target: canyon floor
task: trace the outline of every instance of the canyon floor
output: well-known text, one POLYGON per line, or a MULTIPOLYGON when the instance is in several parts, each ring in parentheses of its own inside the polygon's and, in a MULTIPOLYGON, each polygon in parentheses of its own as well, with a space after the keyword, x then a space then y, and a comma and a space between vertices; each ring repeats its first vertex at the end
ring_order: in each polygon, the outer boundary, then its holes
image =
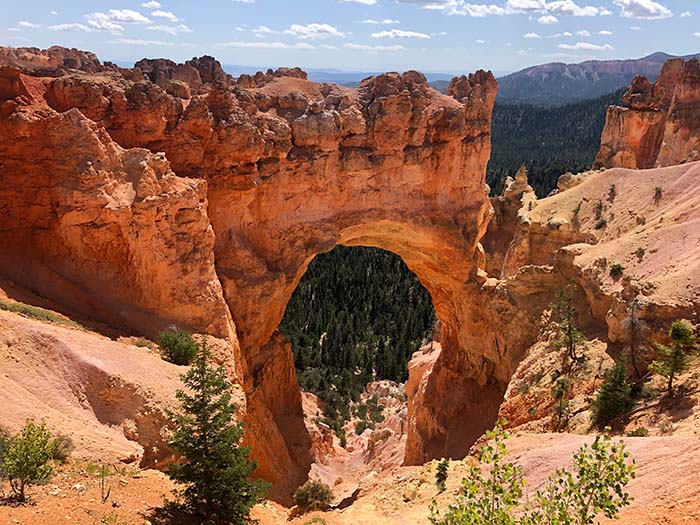
MULTIPOLYGON (((158 424, 161 406, 170 404, 182 368, 166 363, 153 350, 128 338, 112 339, 57 316, 58 321, 41 321, 11 312, 0 312, 0 387, 13 410, 3 413, 3 425, 15 431, 25 418, 40 413, 54 431, 70 436, 77 446, 71 458, 47 484, 30 488, 31 504, 22 507, 0 506, 0 524, 127 524, 188 523, 182 520, 166 518, 161 508, 175 486, 161 471, 142 467, 148 451, 156 444, 146 421, 158 424), (109 465, 110 474, 101 488, 99 465, 109 465)), ((328 447, 324 464, 315 464, 312 476, 332 483, 337 501, 359 489, 357 500, 342 510, 310 513, 288 521, 289 510, 271 501, 257 506, 252 514, 263 525, 284 523, 342 525, 427 523, 428 506, 435 497, 443 509, 451 502, 473 459, 451 461, 447 492, 437 495, 434 483, 435 462, 413 467, 398 467, 405 439, 395 431, 405 408, 390 402, 383 427, 395 433, 382 446, 370 447, 371 431, 350 438, 347 452, 334 445, 328 447)), ((697 473, 700 469, 700 416, 692 404, 666 436, 623 437, 638 467, 636 479, 628 486, 635 502, 623 512, 621 524, 700 524, 700 487, 697 483, 697 473)), ((593 437, 563 433, 532 433, 516 430, 508 444, 512 459, 525 470, 528 491, 534 491, 554 468, 568 465, 573 452, 593 437)), ((5 283, 2 301, 19 293, 5 283)), ((309 396, 305 402, 311 416, 315 404, 309 396)), ((396 394, 384 385, 384 399, 396 394)), ((157 466, 157 454, 148 460, 157 466)))

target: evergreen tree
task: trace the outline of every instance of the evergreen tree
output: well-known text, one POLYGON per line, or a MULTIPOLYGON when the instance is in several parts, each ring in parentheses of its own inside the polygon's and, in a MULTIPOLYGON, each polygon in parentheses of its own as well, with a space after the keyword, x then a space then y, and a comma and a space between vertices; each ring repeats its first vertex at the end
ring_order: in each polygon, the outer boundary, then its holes
POLYGON ((576 313, 571 294, 564 290, 560 290, 557 296, 557 300, 554 306, 556 312, 559 319, 559 324, 560 338, 557 344, 557 348, 566 348, 569 358, 573 361, 577 360, 576 348, 584 342, 585 338, 575 325, 575 315, 576 313))
POLYGON ((626 363, 622 360, 618 360, 611 369, 607 370, 600 390, 594 402, 595 421, 600 426, 604 426, 610 422, 614 418, 623 414, 631 409, 633 405, 631 386, 628 381, 628 375, 626 363))
POLYGON ((242 424, 234 421, 235 405, 231 402, 230 385, 227 380, 224 368, 212 366, 209 348, 204 341, 198 348, 191 369, 181 377, 189 391, 179 390, 176 394, 181 406, 179 412, 169 414, 175 429, 168 445, 182 456, 182 461, 171 468, 170 476, 176 481, 186 485, 182 493, 186 509, 216 523, 237 524, 248 523, 251 508, 264 497, 268 486, 263 482, 249 480, 256 467, 255 462, 249 460, 249 449, 240 445, 244 433, 242 424))
POLYGON ((667 386, 667 394, 672 396, 673 390, 673 381, 677 375, 687 370, 690 358, 696 347, 696 337, 691 327, 685 321, 677 320, 672 323, 669 335, 671 342, 670 346, 659 344, 654 345, 661 357, 651 363, 650 370, 668 379, 667 386))

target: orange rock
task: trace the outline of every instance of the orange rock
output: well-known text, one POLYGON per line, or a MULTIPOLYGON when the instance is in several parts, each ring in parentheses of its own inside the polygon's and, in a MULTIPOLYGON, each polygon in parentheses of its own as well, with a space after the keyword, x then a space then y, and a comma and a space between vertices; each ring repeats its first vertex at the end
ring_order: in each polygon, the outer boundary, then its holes
MULTIPOLYGON (((203 85, 197 88, 184 67, 149 62, 133 70, 94 66, 62 70, 40 80, 47 90, 21 102, 11 88, 0 111, 0 157, 6 182, 0 190, 0 227, 11 248, 1 258, 0 271, 14 280, 90 316, 126 329, 153 333, 172 322, 212 335, 228 337, 246 395, 247 436, 262 475, 275 483, 275 496, 282 498, 305 479, 311 462, 309 435, 305 427, 290 345, 277 330, 290 296, 314 256, 339 244, 381 247, 399 254, 430 292, 443 327, 442 348, 410 423, 405 462, 414 463, 446 455, 459 458, 493 421, 522 347, 502 334, 500 317, 485 318, 481 309, 479 267, 483 262, 482 239, 491 214, 484 173, 490 153, 490 122, 498 84, 490 73, 481 72, 452 81, 449 97, 433 90, 420 72, 390 73, 364 80, 357 89, 310 82, 301 70, 277 70, 235 83, 221 76, 214 60, 206 57, 188 62, 199 74, 203 85), (182 99, 143 77, 190 82, 192 99, 182 99)), ((44 52, 28 50, 22 63, 45 62, 44 52)), ((508 302, 507 311, 515 306, 504 294, 494 302, 508 302)))
POLYGON ((700 115, 700 61, 693 59, 686 61, 682 59, 671 59, 664 66, 656 82, 652 84, 644 77, 636 77, 622 99, 622 105, 609 107, 600 147, 595 163, 596 167, 621 167, 642 169, 669 166, 700 159, 700 127, 697 120, 700 115))

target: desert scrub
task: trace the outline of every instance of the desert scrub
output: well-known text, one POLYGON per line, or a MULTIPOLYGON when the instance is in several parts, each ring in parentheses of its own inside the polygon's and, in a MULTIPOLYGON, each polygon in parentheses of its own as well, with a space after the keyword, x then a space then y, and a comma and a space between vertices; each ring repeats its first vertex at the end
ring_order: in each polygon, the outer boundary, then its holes
POLYGON ((60 439, 56 438, 47 430, 44 421, 37 425, 32 419, 28 419, 24 427, 17 435, 10 437, 6 434, 3 435, 0 447, 0 478, 6 478, 9 482, 14 498, 17 502, 22 503, 26 502, 26 488, 31 485, 44 482, 51 477, 55 463, 55 459, 58 454, 57 450, 60 444, 60 439))
POLYGON ((486 433, 488 443, 480 449, 479 457, 482 466, 472 466, 467 476, 462 481, 462 488, 455 501, 443 514, 439 512, 435 501, 431 504, 429 520, 432 524, 459 525, 592 525, 600 514, 608 518, 615 518, 622 507, 630 504, 631 498, 625 489, 630 480, 635 477, 635 466, 629 462, 629 455, 622 442, 613 443, 609 435, 598 435, 591 445, 584 445, 573 456, 573 469, 556 469, 542 489, 537 490, 532 500, 524 500, 525 479, 521 468, 508 460, 505 442, 510 436, 502 429, 503 421, 494 430, 486 433))
POLYGON ((618 263, 614 263, 616 264, 611 265, 609 272, 610 277, 614 279, 619 279, 623 274, 624 270, 624 266, 618 263))
POLYGON ((332 492, 329 486, 319 481, 309 480, 296 490, 294 494, 294 503, 298 506, 305 512, 328 509, 333 498, 332 492))
POLYGON ((627 433, 628 438, 629 437, 647 437, 649 436, 649 432, 647 428, 643 427, 639 427, 627 433))
POLYGON ((0 300, 0 310, 7 311, 20 314, 27 317, 41 321, 55 323, 73 327, 81 328, 81 325, 71 320, 65 318, 53 312, 44 309, 19 302, 8 302, 0 300))
POLYGON ((189 365, 197 354, 197 344, 190 333, 179 329, 171 329, 161 333, 158 343, 162 349, 167 360, 174 364, 183 366, 189 365))

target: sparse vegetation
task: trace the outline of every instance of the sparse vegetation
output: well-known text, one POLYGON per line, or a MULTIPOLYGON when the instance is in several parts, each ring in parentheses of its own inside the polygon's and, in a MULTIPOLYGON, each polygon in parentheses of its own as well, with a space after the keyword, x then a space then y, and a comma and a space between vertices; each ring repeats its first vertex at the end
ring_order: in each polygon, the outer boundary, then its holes
POLYGON ((569 402, 569 397, 572 387, 571 381, 567 376, 562 376, 557 379, 552 390, 552 395, 557 401, 555 408, 554 420, 556 421, 556 430, 559 430, 568 418, 567 410, 569 402))
POLYGON ((0 300, 0 310, 3 310, 23 315, 30 318, 45 322, 49 322, 74 327, 81 327, 81 325, 73 321, 51 311, 38 307, 19 302, 9 302, 0 300))
POLYGON ((31 485, 43 482, 50 478, 53 472, 59 441, 51 435, 43 421, 37 425, 34 420, 29 419, 20 433, 11 437, 5 433, 0 440, 0 474, 8 480, 15 500, 23 504, 26 500, 26 488, 31 485))
POLYGON ((197 352, 193 363, 187 373, 181 376, 187 390, 180 390, 175 394, 181 406, 178 412, 169 414, 174 430, 168 445, 181 456, 182 460, 171 467, 170 476, 185 487, 178 493, 182 498, 182 507, 190 513, 202 516, 206 520, 234 524, 248 523, 251 508, 263 498, 267 490, 267 484, 261 481, 249 481, 257 465, 249 459, 249 449, 240 445, 244 433, 242 423, 233 421, 236 407, 231 400, 230 386, 224 368, 212 365, 209 349, 205 341, 197 346, 197 352))
POLYGON ((190 364, 197 354, 197 350, 198 346, 190 333, 179 329, 171 329, 161 333, 158 344, 162 349, 167 360, 177 365, 185 366, 190 364))
POLYGON ((649 436, 649 432, 647 428, 643 427, 639 427, 627 433, 628 438, 629 437, 647 437, 649 436))
POLYGON ((623 274, 624 270, 624 266, 618 263, 616 263, 611 265, 609 272, 610 277, 616 280, 620 278, 623 274))
POLYGON ((449 460, 446 458, 444 458, 438 463, 436 471, 435 482, 437 488, 440 493, 444 492, 446 489, 446 483, 448 476, 449 464, 449 460))
POLYGON ((654 202, 658 204, 661 200, 663 196, 663 188, 659 186, 655 186, 654 202))
POLYGON ((692 329, 685 321, 677 320, 673 322, 669 332, 669 337, 671 340, 671 345, 656 344, 654 345, 659 357, 650 364, 650 370, 655 373, 667 378, 667 386, 666 391, 669 396, 673 394, 673 383, 677 375, 687 370, 691 358, 697 349, 697 338, 692 329))
POLYGON ((430 508, 430 522, 434 524, 459 525, 592 525, 599 514, 609 518, 615 518, 622 507, 630 504, 631 498, 624 488, 635 475, 634 465, 629 463, 629 456, 622 442, 614 444, 608 435, 597 436, 591 446, 585 445, 573 455, 573 470, 559 469, 552 474, 544 488, 537 491, 532 501, 523 501, 525 480, 521 468, 506 460, 507 451, 505 443, 509 435, 498 426, 486 434, 489 443, 480 449, 480 460, 484 467, 474 465, 462 482, 462 488, 456 500, 443 515, 439 514, 435 501, 430 508))
POLYGON ((616 185, 612 183, 609 187, 608 192, 608 200, 612 203, 615 199, 617 194, 616 185))
POLYGON ((594 207, 595 214, 595 218, 599 220, 602 219, 604 210, 604 206, 603 201, 599 199, 596 203, 594 207))
POLYGON ((553 307, 556 314, 559 320, 559 339, 556 344, 556 348, 566 348, 568 357, 575 362, 578 358, 576 350, 585 340, 584 336, 578 329, 575 324, 575 317, 576 313, 571 294, 565 290, 560 290, 557 295, 557 300, 553 307))
POLYGON ((640 247, 636 250, 635 254, 639 262, 640 261, 644 258, 646 252, 645 248, 641 247, 640 247))
POLYGON ((608 369, 605 373, 603 382, 600 390, 593 404, 595 422, 598 426, 602 427, 606 425, 611 421, 629 411, 633 407, 632 389, 628 379, 628 375, 626 363, 622 360, 617 360, 612 368, 608 369))
POLYGON ((595 225, 595 229, 600 230, 600 229, 604 229, 607 225, 607 220, 604 218, 600 218, 596 223, 595 225))
POLYGON ((328 509, 333 499, 333 495, 329 486, 319 481, 309 480, 296 490, 294 494, 294 499, 295 505, 299 506, 303 512, 307 512, 319 510, 322 511, 328 509))

